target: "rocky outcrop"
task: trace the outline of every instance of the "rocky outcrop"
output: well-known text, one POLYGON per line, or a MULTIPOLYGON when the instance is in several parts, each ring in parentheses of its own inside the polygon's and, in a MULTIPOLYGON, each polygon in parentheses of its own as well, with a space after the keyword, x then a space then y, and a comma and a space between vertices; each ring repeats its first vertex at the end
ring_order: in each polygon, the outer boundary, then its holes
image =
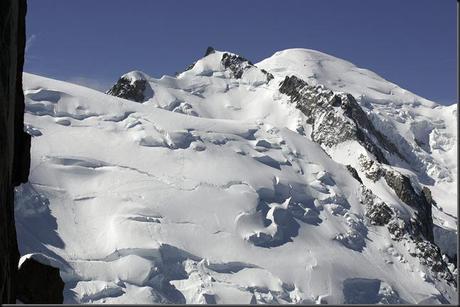
POLYGON ((456 280, 453 275, 450 271, 446 262, 444 261, 439 247, 432 243, 427 241, 418 241, 415 243, 415 247, 410 253, 411 255, 419 258, 421 263, 431 268, 432 272, 434 273, 437 278, 443 279, 450 283, 457 284, 456 280))
POLYGON ((347 170, 348 170, 353 177, 359 182, 362 184, 363 184, 362 179, 360 178, 358 173, 355 168, 354 168, 350 165, 346 165, 347 170))
POLYGON ((30 136, 25 133, 23 124, 24 112, 24 98, 22 88, 22 72, 24 60, 26 0, 2 0, 0 4, 0 43, 1 47, 0 60, 0 195, 0 294, 2 303, 16 303, 15 285, 19 255, 16 238, 14 211, 14 186, 27 181, 30 167, 30 136))
POLYGON ((423 237, 432 243, 434 238, 433 233, 433 227, 431 203, 426 200, 425 193, 418 194, 414 189, 409 178, 407 176, 391 171, 386 171, 384 177, 386 182, 394 191, 401 200, 412 208, 416 210, 416 217, 412 222, 414 229, 414 235, 416 236, 423 235, 423 237))
POLYGON ((371 223, 369 224, 381 226, 387 225, 390 221, 394 214, 390 208, 385 202, 381 201, 377 201, 375 196, 368 188, 363 188, 363 197, 361 202, 367 210, 365 214, 371 223))
MULTIPOLYGON (((365 143, 365 147, 372 153, 377 154, 372 151, 374 146, 372 143, 371 139, 375 138, 377 140, 376 144, 391 154, 395 154, 404 161, 405 158, 398 149, 388 138, 375 128, 371 121, 367 115, 359 105, 351 94, 346 94, 345 104, 341 105, 342 109, 345 109, 345 115, 352 119, 357 127, 358 135, 358 139, 365 143)), ((378 161, 384 163, 386 162, 380 161, 378 161)))
POLYGON ((135 80, 131 80, 125 77, 121 77, 117 82, 107 93, 107 94, 130 100, 137 102, 142 102, 146 100, 144 93, 148 85, 146 80, 142 79, 135 80))
POLYGON ((224 53, 221 61, 224 67, 232 72, 234 78, 238 79, 242 77, 244 70, 249 66, 253 66, 253 64, 248 60, 238 55, 233 55, 228 53, 224 53))
MULTIPOLYGON (((234 78, 239 79, 241 78, 245 70, 256 66, 250 61, 241 56, 227 53, 224 53, 221 62, 223 66, 231 71, 234 78)), ((265 74, 267 83, 274 79, 274 76, 270 73, 263 69, 259 70, 265 74)))
POLYGON ((380 164, 361 155, 359 159, 361 170, 367 178, 375 182, 382 178, 383 178, 387 184, 395 193, 399 199, 413 209, 415 215, 411 222, 412 229, 412 235, 415 237, 421 237, 433 243, 434 237, 433 232, 432 205, 435 203, 431 196, 431 191, 426 187, 420 188, 421 192, 417 192, 412 183, 410 178, 396 171, 387 169, 380 164))
POLYGON ((17 298, 22 302, 26 304, 59 304, 63 302, 63 297, 64 283, 60 276, 59 269, 52 266, 50 263, 44 264, 36 260, 32 257, 27 258, 20 264, 17 279, 17 298))
POLYGON ((351 94, 335 93, 322 85, 309 85, 305 81, 294 76, 286 76, 285 80, 280 83, 280 92, 289 96, 298 109, 307 116, 307 123, 312 124, 312 131, 311 136, 314 141, 325 146, 330 147, 349 140, 356 140, 368 151, 374 155, 379 162, 388 164, 384 151, 395 154, 404 159, 395 145, 391 143, 388 139, 375 128, 370 120, 351 94))
POLYGON ((366 178, 367 178, 375 182, 384 176, 384 170, 379 164, 379 163, 366 157, 362 154, 358 157, 358 160, 361 168, 360 169, 364 174, 366 178))
POLYGON ((428 241, 425 237, 420 235, 419 225, 414 225, 413 219, 410 224, 400 217, 398 210, 391 209, 387 204, 376 197, 371 190, 362 186, 362 193, 361 202, 365 208, 365 215, 371 225, 386 227, 392 239, 396 241, 404 241, 404 244, 408 249, 410 255, 419 259, 420 263, 429 268, 433 277, 456 285, 456 280, 448 263, 450 259, 444 259, 440 248, 432 242, 428 241))
POLYGON ((205 55, 205 57, 209 55, 210 54, 211 54, 215 53, 215 49, 213 47, 209 46, 206 50, 204 57, 205 55))
POLYGON ((428 203, 435 206, 437 205, 433 198, 432 197, 431 190, 429 188, 425 187, 422 188, 422 193, 424 197, 428 203))
POLYGON ((389 223, 387 227, 392 239, 398 241, 402 240, 404 236, 405 235, 410 232, 404 220, 400 218, 392 218, 389 223))

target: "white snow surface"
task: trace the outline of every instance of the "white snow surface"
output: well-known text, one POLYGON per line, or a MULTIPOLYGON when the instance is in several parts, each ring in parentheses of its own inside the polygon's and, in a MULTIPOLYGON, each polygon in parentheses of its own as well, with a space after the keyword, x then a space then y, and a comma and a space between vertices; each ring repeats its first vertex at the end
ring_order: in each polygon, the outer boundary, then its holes
MULTIPOLYGON (((435 223, 449 234, 457 232, 456 194, 457 171, 456 152, 456 106, 444 107, 410 93, 368 71, 323 53, 304 49, 282 51, 246 70, 241 79, 234 79, 220 62, 223 53, 217 51, 197 61, 193 68, 174 77, 164 76, 158 80, 138 71, 124 75, 131 80, 147 79, 154 93, 148 101, 139 104, 77 85, 24 73, 24 89, 26 100, 25 127, 32 136, 32 158, 29 182, 17 188, 15 213, 21 255, 40 254, 60 269, 65 284, 64 303, 330 303, 458 303, 456 289, 443 282, 431 279, 429 269, 409 253, 403 242, 392 241, 386 227, 371 226, 365 221, 360 184, 349 173, 335 150, 329 152, 295 130, 302 125, 308 131, 304 115, 278 91, 279 83, 287 75, 295 74, 310 83, 317 82, 335 90, 353 93, 366 110, 376 115, 373 120, 379 128, 392 127, 409 144, 414 144, 414 137, 426 143, 419 153, 407 144, 408 155, 420 158, 419 170, 409 164, 405 170, 431 189, 440 210, 434 207, 435 223), (291 206, 301 210, 303 218, 288 218, 285 214, 291 206), (253 243, 281 237, 269 247, 253 243), (259 67, 276 75, 269 83, 259 67)), ((383 182, 366 182, 377 196, 394 208, 407 208, 383 182)), ((343 144, 350 164, 355 165, 359 145, 343 144)))

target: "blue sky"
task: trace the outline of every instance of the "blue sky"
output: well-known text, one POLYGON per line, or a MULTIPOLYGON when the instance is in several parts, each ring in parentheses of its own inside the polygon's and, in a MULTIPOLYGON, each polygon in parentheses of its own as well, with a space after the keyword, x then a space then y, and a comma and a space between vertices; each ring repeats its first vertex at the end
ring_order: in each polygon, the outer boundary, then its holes
POLYGON ((114 0, 28 0, 26 61, 25 71, 82 84, 100 89, 106 89, 123 74, 136 68, 156 77, 180 71, 203 55, 207 46, 240 54, 256 63, 277 51, 293 47, 315 49, 348 60, 360 67, 366 68, 399 85, 424 97, 445 104, 450 104, 457 101, 457 9, 455 0, 243 0, 234 1, 212 0, 132 0, 128 1, 114 0))

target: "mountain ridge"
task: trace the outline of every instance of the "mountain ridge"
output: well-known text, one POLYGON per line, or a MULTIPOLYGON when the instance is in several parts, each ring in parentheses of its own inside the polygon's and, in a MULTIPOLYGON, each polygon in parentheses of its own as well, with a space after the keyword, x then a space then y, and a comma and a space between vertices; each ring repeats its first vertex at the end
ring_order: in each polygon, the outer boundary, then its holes
MULTIPOLYGON (((366 76, 347 84, 349 64, 343 64, 336 58, 322 63, 322 68, 341 76, 344 86, 314 83, 311 78, 290 73, 305 56, 292 56, 298 49, 276 53, 273 57, 255 64, 234 53, 207 49, 206 55, 175 77, 167 76, 157 79, 136 71, 123 75, 108 95, 82 87, 25 74, 26 131, 33 136, 31 175, 27 184, 17 188, 17 220, 21 254, 42 253, 55 260, 67 285, 64 291, 65 302, 219 303, 455 303, 457 272, 454 252, 448 247, 455 243, 457 219, 448 195, 456 194, 456 175, 449 169, 456 164, 456 135, 449 120, 451 110, 433 105, 407 92, 395 90, 393 95, 361 85, 361 97, 341 90, 359 90, 358 85, 366 76), (55 220, 38 233, 43 219, 55 220), (38 194, 44 196, 31 205, 25 199, 36 199, 38 194), (95 237, 104 244, 92 244, 95 237), (451 189, 450 194, 444 195, 444 189, 451 189), (357 296, 354 289, 364 293, 357 296)), ((371 85, 391 86, 371 74, 371 85)), ((307 63, 308 70, 318 69, 307 63)))

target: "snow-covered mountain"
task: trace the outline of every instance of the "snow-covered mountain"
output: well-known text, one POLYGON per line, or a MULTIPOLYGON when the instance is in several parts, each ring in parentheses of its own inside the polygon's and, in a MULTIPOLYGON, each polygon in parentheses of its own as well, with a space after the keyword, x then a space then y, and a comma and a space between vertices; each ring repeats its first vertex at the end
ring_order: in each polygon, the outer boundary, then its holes
POLYGON ((126 73, 106 94, 76 85, 29 74, 24 75, 26 102, 25 126, 32 137, 32 157, 29 181, 16 190, 16 222, 21 254, 58 267, 65 282, 65 303, 366 303, 458 303, 456 259, 457 227, 457 133, 457 106, 442 106, 411 93, 367 70, 358 68, 349 62, 312 50, 292 49, 281 51, 255 65, 241 56, 208 48, 205 55, 179 74, 155 79, 140 71, 126 73))

